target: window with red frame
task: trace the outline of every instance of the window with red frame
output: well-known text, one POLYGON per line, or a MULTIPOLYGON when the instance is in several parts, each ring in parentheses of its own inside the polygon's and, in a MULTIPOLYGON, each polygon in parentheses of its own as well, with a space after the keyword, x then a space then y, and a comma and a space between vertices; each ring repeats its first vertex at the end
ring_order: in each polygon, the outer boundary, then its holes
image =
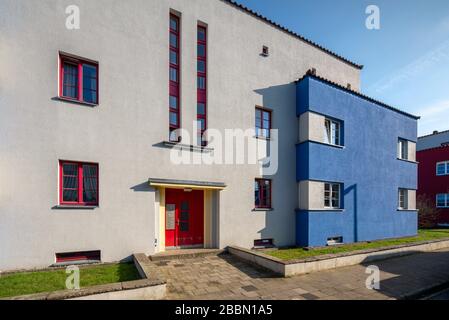
POLYGON ((271 125, 272 115, 270 110, 268 110, 261 108, 256 108, 256 118, 255 116, 256 121, 255 125, 256 129, 256 136, 259 137, 266 138, 270 138, 270 131, 272 127, 271 125))
POLYGON ((206 146, 207 142, 204 134, 207 129, 207 31, 206 27, 198 26, 197 31, 197 113, 198 135, 198 140, 197 144, 201 146, 206 146))
POLYGON ((77 205, 94 206, 98 205, 98 188, 99 184, 98 179, 98 164, 84 163, 77 162, 61 161, 60 164, 60 203, 63 205, 77 205))
POLYGON ((169 32, 170 37, 169 40, 169 91, 169 140, 175 142, 179 142, 181 138, 177 136, 176 130, 180 129, 180 18, 173 14, 170 15, 169 32))
POLYGON ((98 104, 98 63, 90 62, 68 56, 60 55, 60 97, 84 103, 94 104, 98 104))
POLYGON ((271 180, 265 179, 256 179, 255 182, 255 207, 258 208, 271 208, 272 206, 271 198, 272 186, 271 180))

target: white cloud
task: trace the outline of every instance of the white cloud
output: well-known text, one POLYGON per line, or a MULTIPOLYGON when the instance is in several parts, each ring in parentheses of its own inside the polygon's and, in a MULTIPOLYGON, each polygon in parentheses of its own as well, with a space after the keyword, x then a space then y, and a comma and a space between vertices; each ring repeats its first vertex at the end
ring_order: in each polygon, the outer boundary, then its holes
POLYGON ((373 84, 369 89, 369 91, 373 91, 379 93, 386 91, 393 88, 397 85, 409 80, 414 77, 416 77, 428 71, 430 67, 440 64, 444 61, 449 59, 449 40, 442 43, 442 44, 431 50, 408 65, 385 77, 373 84))

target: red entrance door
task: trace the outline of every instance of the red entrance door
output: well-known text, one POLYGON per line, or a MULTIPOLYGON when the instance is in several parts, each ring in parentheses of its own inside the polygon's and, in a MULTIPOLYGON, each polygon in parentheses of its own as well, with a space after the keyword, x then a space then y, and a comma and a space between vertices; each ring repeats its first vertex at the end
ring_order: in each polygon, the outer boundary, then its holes
POLYGON ((177 247, 203 245, 204 223, 204 191, 194 190, 188 193, 181 189, 166 189, 166 217, 165 221, 166 227, 166 247, 177 247))

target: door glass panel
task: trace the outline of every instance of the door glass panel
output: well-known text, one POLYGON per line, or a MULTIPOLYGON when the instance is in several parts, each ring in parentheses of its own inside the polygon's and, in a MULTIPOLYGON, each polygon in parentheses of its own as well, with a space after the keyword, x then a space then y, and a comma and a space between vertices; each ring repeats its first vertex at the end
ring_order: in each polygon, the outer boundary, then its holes
POLYGON ((188 232, 189 230, 189 223, 187 222, 180 222, 180 231, 183 232, 188 232))
POLYGON ((181 210, 184 211, 189 210, 189 203, 185 201, 186 202, 182 202, 181 205, 181 210))
POLYGON ((189 220, 189 212, 187 211, 181 211, 180 220, 185 221, 185 220, 189 220))

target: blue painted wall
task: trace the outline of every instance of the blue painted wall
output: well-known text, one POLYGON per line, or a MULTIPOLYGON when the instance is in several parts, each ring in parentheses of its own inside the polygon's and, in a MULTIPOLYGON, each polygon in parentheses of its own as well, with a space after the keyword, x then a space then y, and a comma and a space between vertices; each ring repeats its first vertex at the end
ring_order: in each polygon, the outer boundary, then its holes
POLYGON ((340 182, 344 188, 342 199, 344 212, 310 211, 297 211, 297 244, 301 246, 324 246, 330 237, 342 236, 345 243, 417 235, 417 211, 398 211, 398 188, 417 189, 417 164, 396 159, 398 137, 417 142, 417 120, 413 118, 386 108, 313 77, 308 76, 297 84, 297 115, 310 111, 341 120, 344 127, 344 149, 307 141, 297 145, 297 181, 310 180, 340 182))

